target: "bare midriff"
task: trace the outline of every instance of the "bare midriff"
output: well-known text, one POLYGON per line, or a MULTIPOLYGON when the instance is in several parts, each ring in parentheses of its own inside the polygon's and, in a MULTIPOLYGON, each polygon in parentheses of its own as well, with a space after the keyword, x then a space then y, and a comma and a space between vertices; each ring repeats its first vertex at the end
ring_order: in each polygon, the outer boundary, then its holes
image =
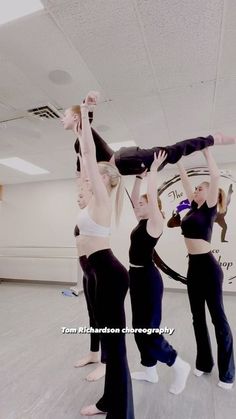
POLYGON ((101 237, 91 236, 79 235, 76 239, 77 248, 78 254, 78 256, 85 256, 89 257, 91 254, 101 250, 108 249, 110 248, 110 238, 108 237, 101 237))
POLYGON ((195 255, 196 254, 202 254, 207 253, 211 251, 211 244, 208 242, 202 239, 195 239, 185 238, 185 243, 189 254, 195 255))

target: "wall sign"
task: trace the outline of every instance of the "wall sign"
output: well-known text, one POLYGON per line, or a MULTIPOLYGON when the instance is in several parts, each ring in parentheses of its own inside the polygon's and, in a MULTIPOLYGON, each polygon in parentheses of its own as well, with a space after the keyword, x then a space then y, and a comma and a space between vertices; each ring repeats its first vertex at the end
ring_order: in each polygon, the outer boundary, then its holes
MULTIPOLYGON (((162 184, 158 190, 162 203, 165 215, 166 226, 163 235, 158 243, 158 256, 155 261, 159 268, 169 276, 178 281, 185 283, 188 264, 187 253, 180 227, 181 220, 189 208, 189 203, 187 199, 180 180, 180 176, 177 174, 162 184), (165 249, 169 249, 168 254, 165 249)), ((224 274, 224 290, 236 291, 236 259, 235 255, 236 239, 236 223, 235 219, 236 209, 236 181, 230 172, 226 170, 221 170, 220 187, 224 190, 227 197, 227 206, 225 214, 218 214, 213 227, 212 246, 211 248, 214 255, 222 267, 224 274)), ((193 188, 205 180, 209 180, 209 172, 207 168, 201 167, 187 170, 188 176, 190 177, 193 188)))

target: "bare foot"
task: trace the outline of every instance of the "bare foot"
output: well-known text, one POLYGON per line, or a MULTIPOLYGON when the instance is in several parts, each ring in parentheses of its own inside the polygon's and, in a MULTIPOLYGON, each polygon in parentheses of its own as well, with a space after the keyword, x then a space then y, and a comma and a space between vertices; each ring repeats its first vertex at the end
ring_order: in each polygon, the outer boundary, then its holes
POLYGON ((221 133, 217 133, 213 135, 214 139, 214 144, 217 145, 226 145, 235 144, 236 142, 236 137, 228 136, 221 133))
POLYGON ((82 408, 80 412, 81 414, 82 415, 87 416, 91 416, 99 414, 106 414, 106 412, 101 411, 98 409, 97 409, 96 405, 88 405, 90 406, 86 406, 82 408))
POLYGON ((96 381, 103 377, 105 375, 106 369, 106 365, 101 363, 100 362, 100 366, 99 364, 96 369, 91 372, 86 378, 87 381, 96 381))
POLYGON ((86 365, 91 363, 95 363, 99 362, 99 352, 90 352, 88 355, 81 359, 76 363, 75 363, 74 367, 77 368, 82 367, 86 365))

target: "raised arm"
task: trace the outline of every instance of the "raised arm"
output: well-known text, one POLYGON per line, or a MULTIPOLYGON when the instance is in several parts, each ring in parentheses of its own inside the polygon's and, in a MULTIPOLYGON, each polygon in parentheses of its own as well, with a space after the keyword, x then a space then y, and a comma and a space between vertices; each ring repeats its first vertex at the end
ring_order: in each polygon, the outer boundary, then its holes
POLYGON ((133 188, 131 194, 131 200, 133 207, 134 212, 137 219, 139 219, 138 215, 137 217, 136 209, 137 209, 140 197, 140 189, 142 180, 143 180, 147 173, 147 170, 146 170, 141 174, 136 176, 135 179, 133 186, 133 188))
POLYGON ((83 162, 82 157, 80 153, 78 153, 78 157, 80 165, 80 170, 79 174, 77 171, 77 184, 80 189, 84 187, 85 185, 89 190, 90 186, 90 180, 87 173, 86 169, 83 162))
POLYGON ((186 171, 181 161, 179 161, 178 160, 177 165, 179 171, 180 177, 184 190, 189 201, 191 203, 193 199, 194 193, 190 182, 186 171))
POLYGON ((102 181, 101 176, 99 172, 97 163, 96 158, 96 151, 94 142, 89 121, 88 110, 88 105, 97 103, 97 94, 94 92, 90 92, 86 98, 85 103, 81 105, 81 112, 82 124, 80 140, 82 159, 85 171, 90 181, 93 192, 94 197, 97 203, 104 203, 104 199, 108 199, 107 189, 102 181))
POLYGON ((210 182, 206 201, 209 208, 210 208, 216 205, 218 201, 219 187, 220 172, 215 160, 209 148, 207 148, 202 151, 206 160, 209 171, 210 178, 210 182))
POLYGON ((150 168, 150 172, 148 176, 147 183, 147 194, 150 212, 150 213, 147 225, 147 230, 150 235, 154 237, 159 237, 163 230, 163 226, 164 222, 163 215, 159 207, 158 202, 158 181, 157 170, 161 165, 168 155, 163 151, 159 151, 158 156, 154 152, 154 159, 152 164, 150 168))

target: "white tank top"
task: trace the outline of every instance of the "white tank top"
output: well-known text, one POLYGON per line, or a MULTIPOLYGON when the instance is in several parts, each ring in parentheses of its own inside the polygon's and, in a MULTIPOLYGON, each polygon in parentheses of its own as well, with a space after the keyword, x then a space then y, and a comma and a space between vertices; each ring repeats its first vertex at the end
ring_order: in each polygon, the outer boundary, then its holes
POLYGON ((86 208, 82 209, 79 214, 77 224, 79 228, 80 232, 80 235, 92 236, 103 237, 109 237, 110 233, 110 227, 106 227, 98 224, 94 221, 93 221, 88 212, 87 206, 86 208))

